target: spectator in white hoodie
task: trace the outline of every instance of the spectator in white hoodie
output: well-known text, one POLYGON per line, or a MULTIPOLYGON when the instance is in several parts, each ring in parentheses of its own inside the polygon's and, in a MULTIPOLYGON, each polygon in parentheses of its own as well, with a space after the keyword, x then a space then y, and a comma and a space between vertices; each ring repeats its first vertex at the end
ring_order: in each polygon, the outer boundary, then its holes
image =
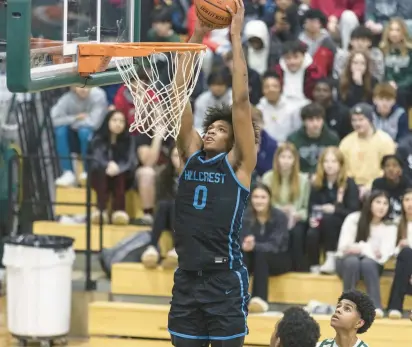
POLYGON ((347 216, 342 226, 338 244, 336 268, 338 275, 342 278, 344 290, 350 290, 354 289, 361 278, 364 280, 367 292, 371 298, 376 308, 376 318, 383 318, 380 289, 380 276, 383 270, 383 266, 386 262, 393 254, 395 250, 397 234, 397 227, 393 224, 388 224, 386 221, 389 215, 389 198, 385 192, 381 191, 374 191, 365 201, 361 212, 354 212, 347 216))
POLYGON ((407 294, 412 295, 412 189, 408 188, 405 193, 402 200, 402 207, 401 218, 398 229, 398 244, 395 250, 395 254, 397 257, 395 272, 388 304, 389 318, 394 319, 398 319, 402 318, 403 301, 407 294))
POLYGON ((262 113, 263 117, 263 128, 269 136, 270 136, 279 143, 283 143, 289 135, 300 128, 302 122, 301 122, 299 109, 292 103, 288 102, 282 94, 282 86, 279 77, 273 72, 266 72, 263 76, 262 90, 264 95, 260 100, 257 107, 262 113))
POLYGON ((245 55, 248 67, 256 71, 261 75, 263 75, 267 71, 268 67, 269 56, 270 50, 270 38, 269 31, 264 21, 258 20, 251 20, 245 25, 244 32, 245 39, 247 40, 245 47, 245 55))
POLYGON ((279 77, 282 83, 282 93, 290 103, 293 103, 296 107, 301 108, 309 103, 313 98, 313 92, 316 82, 324 76, 324 75, 314 63, 312 58, 308 52, 306 45, 299 41, 288 41, 283 44, 282 49, 282 57, 280 60, 278 65, 270 68, 271 71, 275 71, 279 77))

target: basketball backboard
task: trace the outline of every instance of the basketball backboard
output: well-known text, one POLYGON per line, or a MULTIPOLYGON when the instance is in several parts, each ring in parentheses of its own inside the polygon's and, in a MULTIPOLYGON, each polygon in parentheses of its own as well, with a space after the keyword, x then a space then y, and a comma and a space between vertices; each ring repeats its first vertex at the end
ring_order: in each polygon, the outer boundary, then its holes
POLYGON ((70 85, 91 86, 120 83, 121 79, 112 60, 107 71, 84 78, 79 76, 77 72, 77 47, 78 43, 113 42, 138 42, 140 37, 140 0, 8 0, 7 15, 7 82, 9 90, 13 92, 30 92, 61 87, 70 85))

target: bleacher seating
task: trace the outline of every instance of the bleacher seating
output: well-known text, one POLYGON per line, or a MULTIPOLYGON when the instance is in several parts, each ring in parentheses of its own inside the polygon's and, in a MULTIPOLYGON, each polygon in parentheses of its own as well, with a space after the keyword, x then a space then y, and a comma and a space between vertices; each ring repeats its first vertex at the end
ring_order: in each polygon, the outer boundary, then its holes
MULTIPOLYGON (((296 304, 306 304, 311 300, 315 300, 329 304, 335 304, 338 295, 342 290, 342 284, 339 278, 333 275, 319 275, 307 273, 290 273, 270 278, 269 285, 269 302, 273 303, 296 304)), ((155 296, 170 296, 173 283, 173 271, 167 270, 160 268, 153 270, 145 269, 142 264, 132 263, 122 263, 113 265, 111 294, 126 295, 155 296)), ((383 306, 387 303, 392 281, 392 277, 381 277, 381 291, 383 306)), ((405 309, 412 309, 412 297, 408 296, 405 301, 405 309)), ((360 287, 364 289, 363 284, 360 287)))
MULTIPOLYGON (((153 347, 170 346, 167 322, 168 305, 156 305, 116 302, 93 302, 89 307, 89 326, 90 344, 94 347, 108 347, 114 344, 119 347, 153 347)), ((269 302, 287 304, 307 304, 311 299, 334 305, 338 294, 342 291, 342 285, 338 277, 303 273, 290 273, 285 275, 271 278, 269 284, 269 302)), ((173 272, 160 267, 154 270, 146 270, 142 264, 130 263, 122 263, 113 265, 111 294, 118 295, 147 296, 170 297, 173 281, 173 272)), ((377 321, 371 330, 364 337, 369 344, 375 347, 384 347, 395 344, 399 347, 409 347, 412 336, 410 321, 392 321, 385 319, 377 321)), ((260 315, 249 315, 250 334, 245 341, 248 346, 267 345, 271 334, 280 315, 276 313, 268 313, 260 315)), ((47 221, 34 222, 34 233, 64 235, 75 238, 75 249, 83 252, 86 248, 85 224, 63 224, 47 221)), ((103 247, 111 247, 126 237, 134 233, 149 229, 149 227, 103 225, 103 247)), ((56 200, 60 202, 85 203, 87 191, 83 188, 57 188, 56 200)), ((85 214, 85 206, 58 205, 56 209, 56 215, 85 214)), ((129 192, 127 197, 128 213, 133 217, 130 207, 139 214, 140 201, 136 192, 129 192)), ((333 336, 333 332, 329 325, 329 316, 315 316, 321 327, 322 337, 333 336)), ((390 289, 391 276, 381 278, 382 302, 386 304, 390 289)), ((98 225, 92 225, 92 251, 98 251, 100 246, 100 231, 98 225)), ((162 254, 170 248, 170 236, 164 232, 160 241, 162 254)), ((412 309, 412 297, 406 297, 405 309, 412 309)), ((395 264, 393 260, 387 263, 385 269, 393 269, 395 264)), ((92 191, 92 203, 95 203, 95 195, 92 191)))
MULTIPOLYGON (((74 248, 77 251, 86 251, 86 241, 87 243, 85 224, 67 224, 50 221, 38 221, 33 223, 33 233, 40 235, 52 235, 72 237, 75 241, 74 248)), ((112 247, 125 238, 138 232, 147 230, 151 227, 143 226, 137 226, 131 225, 125 226, 103 225, 103 247, 108 248, 112 247)), ((99 225, 91 225, 91 247, 92 251, 100 251, 100 229, 99 225)))
MULTIPOLYGON (((86 251, 86 231, 84 223, 78 224, 66 224, 55 221, 36 221, 33 225, 33 233, 40 235, 55 235, 71 237, 75 239, 74 247, 76 251, 86 251)), ((57 216, 70 215, 86 215, 86 188, 82 187, 56 187, 56 200, 59 204, 55 206, 55 213, 57 216), (74 203, 79 205, 64 205, 74 203)), ((103 247, 108 248, 112 247, 123 239, 140 231, 149 230, 151 227, 130 225, 126 226, 103 225, 103 247)), ((140 199, 136 191, 131 190, 127 192, 126 199, 127 211, 131 218, 137 218, 141 215, 140 206, 140 199)), ((100 226, 91 224, 91 249, 94 251, 100 251, 100 226)), ((91 191, 91 202, 93 205, 96 201, 95 192, 91 191)))
MULTIPOLYGON (((57 216, 68 215, 82 215, 86 214, 86 187, 56 187, 56 202, 59 203, 55 208, 55 213, 57 216), (64 204, 74 204, 72 203, 82 204, 78 206, 64 204)), ((126 194, 126 212, 129 214, 130 218, 137 218, 141 216, 142 212, 140 206, 140 198, 136 190, 129 190, 126 194)), ((96 196, 93 190, 91 192, 91 203, 96 205, 96 196)))
MULTIPOLYGON (((167 329, 167 317, 169 309, 169 305, 154 305, 118 302, 94 302, 89 305, 89 335, 94 346, 98 346, 95 339, 103 336, 110 337, 170 339, 167 329)), ((370 346, 379 347, 395 346, 400 347, 409 347, 412 340, 412 331, 409 320, 397 321, 384 319, 376 321, 370 330, 362 336, 370 346)), ((267 345, 276 323, 281 318, 280 314, 272 313, 249 315, 248 322, 250 332, 245 341, 246 345, 267 345)), ((321 334, 323 338, 335 335, 329 324, 330 317, 322 315, 315 316, 321 327, 321 334)), ((125 343, 124 347, 130 347, 139 345, 125 343)), ((119 338, 118 341, 123 341, 119 338)))

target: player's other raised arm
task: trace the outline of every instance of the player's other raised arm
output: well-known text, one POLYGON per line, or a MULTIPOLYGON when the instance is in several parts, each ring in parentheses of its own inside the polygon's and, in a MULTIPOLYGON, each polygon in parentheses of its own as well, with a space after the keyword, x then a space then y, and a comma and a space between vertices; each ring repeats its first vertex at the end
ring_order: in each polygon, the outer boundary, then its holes
MULTIPOLYGON (((244 13, 244 6, 242 0, 234 0, 238 11, 235 13, 227 6, 228 11, 232 14, 231 35, 234 70, 233 68, 232 87, 233 102, 232 111, 233 128, 235 143, 233 150, 229 153, 229 159, 232 165, 237 166, 248 176, 250 176, 256 166, 257 158, 257 154, 255 148, 255 133, 253 124, 249 97, 248 74, 246 61, 244 55, 241 38, 241 33, 243 25, 244 13)), ((246 177, 245 181, 250 185, 250 177, 246 177)))
MULTIPOLYGON (((179 154, 182 161, 185 162, 191 155, 202 147, 202 139, 196 130, 193 126, 194 123, 192 109, 189 101, 185 106, 182 116, 181 122, 181 126, 176 142, 179 154)), ((181 88, 185 88, 185 84, 191 83, 189 80, 190 76, 190 71, 195 61, 194 56, 191 56, 188 61, 188 55, 182 55, 178 60, 178 64, 175 77, 175 87, 177 90, 181 90, 181 88)), ((188 43, 202 43, 205 35, 209 30, 209 29, 201 25, 199 21, 196 24, 194 33, 188 43)), ((175 98, 174 102, 178 103, 180 102, 179 98, 175 98)))

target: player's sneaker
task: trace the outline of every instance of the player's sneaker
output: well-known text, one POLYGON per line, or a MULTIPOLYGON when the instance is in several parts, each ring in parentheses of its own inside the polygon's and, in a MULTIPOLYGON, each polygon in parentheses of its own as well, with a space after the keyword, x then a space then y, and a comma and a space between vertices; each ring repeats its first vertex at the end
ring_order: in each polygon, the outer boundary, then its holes
POLYGON ((249 305, 249 312, 252 313, 263 313, 268 311, 269 307, 268 303, 259 297, 254 297, 250 300, 249 305))
POLYGON ((314 274, 320 274, 320 266, 318 265, 312 265, 314 266, 310 266, 310 272, 314 274))
POLYGON ((141 261, 146 268, 153 268, 157 267, 160 258, 159 253, 155 247, 151 245, 147 247, 147 248, 142 255, 141 260, 141 261))
POLYGON ((111 218, 113 224, 116 225, 128 225, 130 220, 129 216, 128 215, 125 211, 114 211, 111 218))
POLYGON ((91 216, 91 220, 92 224, 100 224, 100 216, 102 213, 102 222, 103 224, 107 224, 109 220, 108 217, 108 215, 106 211, 101 212, 97 210, 93 212, 91 216))
POLYGON ((398 310, 390 310, 388 316, 391 319, 401 319, 402 317, 402 312, 401 312, 398 310))
POLYGON ((71 171, 64 171, 64 173, 54 181, 57 186, 63 187, 67 187, 74 186, 76 183, 76 178, 75 174, 71 171))
POLYGON ((175 250, 176 249, 173 249, 169 251, 168 252, 165 259, 162 262, 162 267, 166 269, 174 269, 177 267, 178 263, 178 256, 175 250))
POLYGON ((378 308, 376 310, 375 308, 376 317, 375 315, 376 319, 382 319, 384 317, 384 313, 382 309, 378 308))

